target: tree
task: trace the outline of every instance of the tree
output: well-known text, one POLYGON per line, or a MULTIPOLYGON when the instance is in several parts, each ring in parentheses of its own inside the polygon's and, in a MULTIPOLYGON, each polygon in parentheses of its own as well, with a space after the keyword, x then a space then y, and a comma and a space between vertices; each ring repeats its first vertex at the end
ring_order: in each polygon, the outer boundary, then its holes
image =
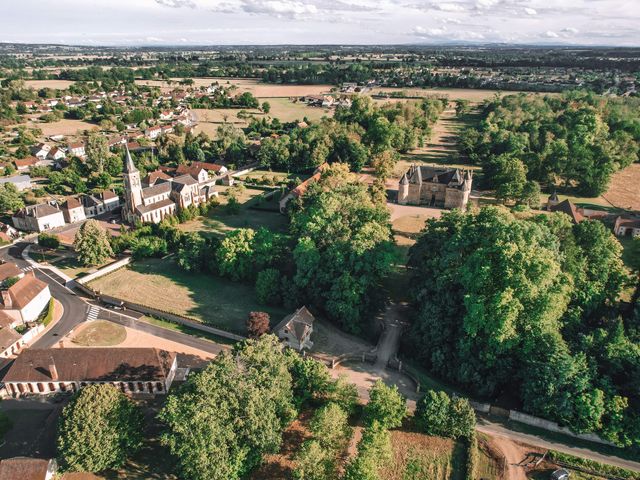
POLYGON ((221 243, 215 254, 219 269, 220 275, 227 276, 233 280, 236 281, 248 278, 253 272, 253 264, 254 246, 253 242, 256 232, 252 229, 238 229, 227 234, 221 243))
POLYGON ((0 184, 0 211, 7 212, 15 212, 19 210, 24 207, 24 203, 15 185, 11 183, 7 183, 3 184, 0 184))
POLYGON ((274 268, 268 268, 259 272, 256 278, 255 288, 257 300, 261 303, 272 305, 276 305, 280 303, 281 299, 281 276, 279 271, 274 268))
POLYGON ((455 105, 456 115, 459 117, 463 116, 468 113, 469 109, 469 101, 464 99, 458 99, 455 101, 456 107, 455 105))
POLYGON ((250 338, 258 338, 265 334, 269 331, 270 317, 268 313, 264 312, 250 312, 248 318, 247 325, 247 329, 250 338))
POLYGON ((110 155, 107 138, 98 132, 93 132, 88 135, 86 142, 86 162, 92 171, 102 175, 105 163, 110 155))
POLYGON ((266 114, 269 114, 271 107, 270 103, 265 101, 266 102, 263 102, 261 107, 263 112, 266 114))
POLYGON ((80 228, 76 234, 74 241, 74 248, 81 262, 85 265, 101 265, 108 259, 114 255, 110 243, 110 235, 97 221, 90 219, 85 222, 80 228))
POLYGON ((135 406, 126 396, 113 386, 108 384, 94 384, 85 387, 78 392, 63 410, 58 424, 57 443, 58 454, 63 468, 70 471, 79 471, 98 472, 108 469, 116 469, 122 466, 128 457, 141 447, 142 415, 135 406))
POLYGON ((449 436, 449 427, 451 420, 450 416, 451 410, 451 400, 445 391, 439 391, 429 390, 418 402, 416 406, 415 417, 417 427, 423 432, 429 435, 436 436, 449 436))
POLYGON ((504 155, 501 155, 494 160, 493 175, 493 181, 496 191, 496 198, 505 202, 515 202, 523 197, 523 193, 527 184, 527 170, 524 164, 521 160, 504 155))
POLYGON ((391 461, 392 457, 391 441, 389 431, 384 428, 379 423, 376 422, 364 429, 362 437, 357 448, 357 455, 347 464, 343 480, 383 480, 379 474, 380 470, 391 461))
POLYGON ((365 420, 370 426, 375 422, 379 423, 383 428, 396 428, 402 425, 402 421, 407 416, 406 400, 399 392, 396 386, 388 386, 378 379, 370 389, 369 394, 370 399, 364 409, 365 420))
POLYGON ((292 380, 287 368, 287 359, 277 338, 272 335, 263 335, 260 339, 244 341, 231 352, 223 352, 202 371, 189 377, 183 386, 169 395, 158 417, 167 427, 160 440, 177 459, 180 477, 189 480, 232 480, 239 479, 259 463, 265 453, 275 453, 280 447, 283 430, 295 416, 293 405, 292 380))
POLYGON ((335 403, 329 403, 317 410, 310 424, 310 429, 319 442, 322 447, 330 451, 337 451, 344 443, 349 433, 348 418, 347 412, 335 403))
POLYGON ((335 469, 335 465, 327 451, 321 445, 317 440, 310 440, 303 444, 295 459, 296 464, 293 471, 293 477, 297 480, 332 480, 335 469))
POLYGON ((334 389, 334 384, 328 369, 325 364, 308 356, 304 357, 295 352, 291 351, 289 359, 289 368, 293 381, 293 388, 294 398, 299 406, 305 405, 312 400, 325 399, 334 389))

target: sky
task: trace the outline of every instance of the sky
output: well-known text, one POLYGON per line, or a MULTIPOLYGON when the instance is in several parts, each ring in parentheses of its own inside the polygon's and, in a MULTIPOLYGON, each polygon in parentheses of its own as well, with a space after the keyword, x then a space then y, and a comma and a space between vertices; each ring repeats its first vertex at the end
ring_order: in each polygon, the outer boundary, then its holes
POLYGON ((58 43, 80 45, 217 45, 270 44, 439 44, 452 42, 575 45, 640 46, 640 0, 283 0, 0 0, 0 42, 41 43, 58 43))

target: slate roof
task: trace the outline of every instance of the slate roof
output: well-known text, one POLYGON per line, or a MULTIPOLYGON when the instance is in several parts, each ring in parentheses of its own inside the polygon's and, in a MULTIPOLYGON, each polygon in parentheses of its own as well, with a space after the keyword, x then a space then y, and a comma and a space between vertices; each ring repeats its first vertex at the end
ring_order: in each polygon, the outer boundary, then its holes
POLYGON ((142 194, 143 198, 148 198, 156 196, 162 194, 171 192, 171 186, 170 182, 161 182, 149 187, 142 189, 142 194))
POLYGON ((20 218, 32 217, 39 218, 45 217, 57 213, 61 211, 53 206, 46 203, 41 204, 33 205, 25 207, 16 213, 14 216, 20 218))
POLYGON ((441 168, 426 166, 412 166, 407 173, 409 182, 411 183, 418 184, 424 182, 428 182, 449 185, 462 185, 464 182, 464 173, 459 169, 441 168))
POLYGON ((169 198, 167 198, 157 202, 147 205, 140 205, 136 207, 137 211, 142 214, 154 211, 175 204, 175 202, 169 198))
POLYGON ((313 328, 314 317, 305 306, 304 306, 286 317, 275 327, 274 331, 279 332, 285 328, 294 333, 294 335, 299 342, 303 340, 309 330, 313 328))
POLYGON ((35 349, 31 348, 22 352, 9 369, 3 380, 5 382, 47 382, 52 380, 49 365, 55 365, 59 381, 165 381, 177 354, 154 348, 91 348, 35 349))

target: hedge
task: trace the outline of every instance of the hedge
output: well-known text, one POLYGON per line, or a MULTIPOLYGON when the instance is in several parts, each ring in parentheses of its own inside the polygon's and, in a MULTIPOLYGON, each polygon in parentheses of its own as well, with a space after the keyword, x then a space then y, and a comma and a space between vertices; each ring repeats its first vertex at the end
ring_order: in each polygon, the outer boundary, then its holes
POLYGON ((466 465, 465 480, 476 480, 476 475, 478 460, 478 445, 476 432, 474 431, 465 441, 467 448, 467 460, 466 465))
POLYGON ((568 468, 575 467, 579 470, 580 469, 588 470, 596 474, 615 477, 623 479, 636 480, 640 477, 638 473, 623 468, 601 463, 593 460, 576 457, 571 455, 551 450, 550 449, 548 458, 552 461, 562 464, 568 468))
POLYGON ((45 327, 52 321, 55 307, 54 299, 52 297, 49 302, 48 309, 47 313, 42 322, 45 327))

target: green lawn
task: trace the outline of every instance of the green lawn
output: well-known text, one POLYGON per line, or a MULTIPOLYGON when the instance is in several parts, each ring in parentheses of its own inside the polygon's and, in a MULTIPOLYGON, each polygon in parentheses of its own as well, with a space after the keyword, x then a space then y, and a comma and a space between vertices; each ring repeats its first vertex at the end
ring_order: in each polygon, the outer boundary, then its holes
POLYGON ((104 320, 96 320, 83 326, 72 338, 72 342, 86 347, 105 346, 113 346, 121 344, 125 340, 127 335, 126 330, 123 326, 104 320))
POLYGON ((265 191, 249 188, 245 188, 239 197, 241 205, 238 213, 231 214, 225 209, 226 197, 221 195, 221 205, 212 209, 206 217, 201 217, 177 226, 181 231, 200 232, 206 235, 221 236, 232 230, 240 228, 251 228, 256 229, 264 227, 274 231, 285 231, 289 225, 287 217, 275 211, 256 210, 249 207, 258 203, 258 197, 264 195, 265 191))
POLYGON ((176 323, 161 319, 149 316, 145 316, 138 319, 138 321, 143 321, 156 326, 204 339, 220 344, 234 345, 236 342, 228 338, 219 336, 208 332, 176 323))
POLYGON ((266 307, 257 301, 253 286, 234 282, 214 275, 193 273, 183 270, 172 260, 149 259, 138 262, 91 282, 89 286, 106 294, 173 313, 183 315, 213 326, 241 334, 245 334, 245 323, 250 311, 267 311, 270 315, 275 324, 289 312, 280 308, 266 307))

